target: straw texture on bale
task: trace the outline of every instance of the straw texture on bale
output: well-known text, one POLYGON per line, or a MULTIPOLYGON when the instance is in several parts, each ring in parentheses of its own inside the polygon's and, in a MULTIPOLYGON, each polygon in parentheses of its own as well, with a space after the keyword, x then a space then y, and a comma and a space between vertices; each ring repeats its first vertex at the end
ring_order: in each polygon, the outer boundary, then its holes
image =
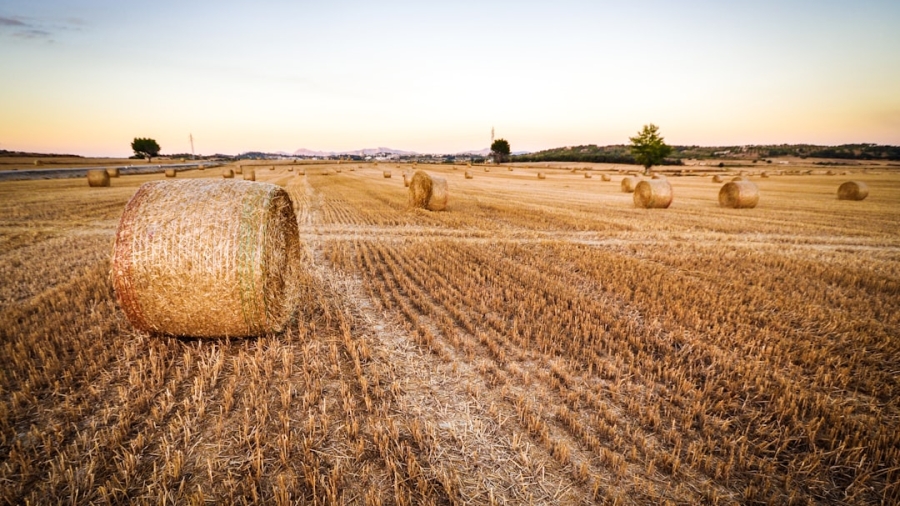
POLYGON ((232 178, 234 178, 234 173, 232 169, 224 169, 222 173, 222 177, 227 179, 232 178))
POLYGON ((108 174, 110 175, 108 176, 112 178, 116 178, 120 177, 120 169, 118 168, 108 168, 110 169, 106 169, 108 174))
POLYGON ((607 182, 611 181, 611 176, 607 174, 602 174, 601 176, 601 180, 605 182, 607 182))
POLYGON ((856 181, 848 181, 841 184, 838 189, 838 200, 848 200, 859 201, 863 200, 868 196, 869 192, 868 186, 864 182, 856 181))
POLYGON ((754 208, 758 204, 759 198, 759 192, 757 187, 752 181, 734 181, 724 184, 720 190, 718 198, 721 207, 740 209, 741 208, 754 208))
POLYGON ((466 170, 464 175, 465 179, 473 179, 473 176, 470 171, 466 170))
POLYGON ((165 177, 169 178, 173 178, 176 177, 177 174, 175 169, 166 169, 165 172, 165 177))
POLYGON ((448 187, 446 179, 429 175, 421 170, 417 170, 412 176, 409 187, 409 205, 415 208, 423 208, 432 211, 440 211, 446 208, 449 195, 448 192, 448 187))
POLYGON ((198 179, 179 181, 159 180, 143 184, 126 205, 116 231, 111 275, 117 299, 129 321, 140 331, 178 336, 217 337, 221 336, 242 337, 280 331, 290 318, 297 301, 301 251, 297 223, 289 196, 283 188, 267 183, 198 179))
POLYGON ((87 173, 87 180, 90 187, 110 187, 110 176, 106 170, 99 169, 97 170, 89 170, 87 173))
POLYGON ((246 181, 255 181, 256 179, 255 174, 255 170, 253 169, 249 169, 244 171, 243 178, 246 181))
POLYGON ((639 181, 637 178, 631 176, 627 176, 622 179, 621 184, 621 191, 628 193, 633 193, 635 190, 635 188, 639 181))
POLYGON ((391 172, 389 171, 383 171, 383 177, 386 178, 391 178, 391 172))
POLYGON ((664 179, 658 180, 649 180, 640 181, 636 186, 634 190, 633 200, 636 207, 648 209, 655 208, 668 208, 671 204, 673 200, 673 193, 671 185, 668 181, 664 179))
POLYGON ((720 183, 723 182, 723 179, 721 175, 717 174, 712 177, 712 182, 716 183, 720 183))

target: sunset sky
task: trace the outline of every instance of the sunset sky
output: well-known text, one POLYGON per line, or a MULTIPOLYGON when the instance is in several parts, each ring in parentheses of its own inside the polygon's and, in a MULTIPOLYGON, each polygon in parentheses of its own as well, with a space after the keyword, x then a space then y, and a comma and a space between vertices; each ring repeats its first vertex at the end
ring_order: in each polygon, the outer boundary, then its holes
POLYGON ((0 5, 0 149, 102 156, 128 156, 133 137, 155 137, 165 153, 190 152, 189 134, 193 134, 197 154, 311 150, 341 151, 382 146, 411 151, 449 153, 489 147, 491 126, 519 152, 582 144, 622 144, 645 124, 656 123, 669 144, 724 145, 778 143, 900 143, 900 0, 750 1, 472 1, 434 2, 412 1, 159 1, 138 3, 107 0, 4 0, 0 5))

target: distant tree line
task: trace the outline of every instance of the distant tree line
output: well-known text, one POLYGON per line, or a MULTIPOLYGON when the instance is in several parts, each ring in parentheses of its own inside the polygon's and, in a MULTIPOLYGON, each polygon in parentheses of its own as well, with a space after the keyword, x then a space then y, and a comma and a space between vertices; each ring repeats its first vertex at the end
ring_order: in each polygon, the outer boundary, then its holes
POLYGON ((0 149, 0 157, 40 157, 44 158, 59 157, 66 157, 83 158, 79 155, 69 154, 57 154, 51 153, 49 154, 13 151, 0 149))
MULTIPOLYGON (((682 165, 682 160, 689 159, 735 158, 742 159, 755 158, 760 159, 783 156, 794 156, 804 158, 826 158, 850 160, 873 160, 900 161, 900 146, 869 144, 848 144, 836 146, 796 145, 778 145, 730 146, 672 146, 673 150, 661 165, 682 165)), ((637 164, 627 145, 611 145, 607 146, 583 145, 569 147, 555 148, 512 157, 513 161, 522 162, 548 162, 552 161, 637 164)))
MULTIPOLYGON (((603 163, 630 164, 639 164, 630 151, 630 147, 626 145, 596 146, 592 144, 551 149, 522 155, 513 155, 512 160, 516 162, 549 162, 553 161, 603 163)), ((681 160, 674 157, 663 159, 660 165, 684 165, 681 160)))

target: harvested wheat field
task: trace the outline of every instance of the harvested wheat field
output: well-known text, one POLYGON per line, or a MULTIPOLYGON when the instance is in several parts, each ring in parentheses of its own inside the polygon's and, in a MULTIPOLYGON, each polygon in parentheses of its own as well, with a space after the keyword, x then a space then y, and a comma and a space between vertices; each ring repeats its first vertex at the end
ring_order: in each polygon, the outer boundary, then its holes
MULTIPOLYGON (((232 339, 152 336, 134 330, 118 305, 110 276, 112 244, 126 204, 144 182, 166 180, 163 174, 123 175, 101 192, 78 179, 0 182, 0 482, 0 503, 355 504, 900 504, 900 173, 888 166, 850 175, 870 190, 863 202, 836 199, 840 179, 823 175, 777 176, 756 181, 761 197, 755 209, 722 208, 708 173, 668 178, 676 198, 668 209, 640 210, 620 187, 621 173, 606 186, 559 168, 516 167, 466 180, 464 172, 447 166, 421 167, 446 180, 453 194, 443 212, 409 208, 407 189, 375 165, 359 164, 357 170, 337 173, 320 164, 292 172, 284 164, 256 172, 257 180, 283 187, 291 197, 299 232, 299 302, 283 331, 232 339)), ((203 178, 223 182, 220 171, 180 170, 176 182, 203 178)))

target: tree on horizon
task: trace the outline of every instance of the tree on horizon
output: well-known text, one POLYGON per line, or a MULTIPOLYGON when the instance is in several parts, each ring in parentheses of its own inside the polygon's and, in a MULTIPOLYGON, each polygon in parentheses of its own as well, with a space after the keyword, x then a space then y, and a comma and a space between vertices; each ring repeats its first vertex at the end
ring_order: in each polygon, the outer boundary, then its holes
POLYGON ((637 136, 628 138, 631 142, 631 152, 637 162, 645 167, 645 173, 649 173, 650 168, 654 165, 658 165, 672 152, 672 148, 665 143, 663 137, 658 134, 659 127, 651 123, 644 126, 637 136))
POLYGON ((497 164, 505 162, 510 159, 511 148, 509 142, 504 139, 496 139, 491 146, 491 153, 490 155, 497 164))
POLYGON ((132 149, 136 155, 142 158, 146 157, 149 164, 153 157, 158 155, 161 149, 157 141, 151 138, 135 138, 131 144, 132 149))

